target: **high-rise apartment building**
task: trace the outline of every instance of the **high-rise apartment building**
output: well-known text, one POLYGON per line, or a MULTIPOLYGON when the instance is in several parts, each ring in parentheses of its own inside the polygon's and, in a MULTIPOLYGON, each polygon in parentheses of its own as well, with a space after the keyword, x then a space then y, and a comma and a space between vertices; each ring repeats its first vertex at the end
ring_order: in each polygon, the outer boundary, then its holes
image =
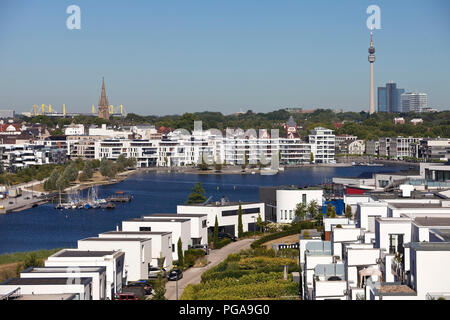
POLYGON ((405 112, 415 112, 419 113, 423 111, 427 106, 428 101, 427 100, 427 94, 423 93, 409 92, 410 93, 405 93, 401 95, 401 99, 402 111, 405 112))

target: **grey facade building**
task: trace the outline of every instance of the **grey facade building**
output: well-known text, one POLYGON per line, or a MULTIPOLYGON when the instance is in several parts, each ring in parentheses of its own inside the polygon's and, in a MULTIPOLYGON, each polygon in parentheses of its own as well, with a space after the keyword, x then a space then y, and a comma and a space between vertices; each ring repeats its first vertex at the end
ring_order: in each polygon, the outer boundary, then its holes
POLYGON ((1 110, 0 111, 0 119, 5 119, 14 118, 15 116, 15 111, 13 110, 7 110, 3 109, 1 110))
POLYGON ((427 94, 423 93, 411 92, 407 93, 405 93, 401 95, 401 101, 402 111, 405 112, 415 112, 420 113, 425 109, 426 109, 428 102, 427 94))
POLYGON ((395 83, 391 82, 387 83, 385 87, 378 87, 378 112, 398 113, 403 112, 401 100, 401 96, 406 90, 397 88, 397 84, 395 83))

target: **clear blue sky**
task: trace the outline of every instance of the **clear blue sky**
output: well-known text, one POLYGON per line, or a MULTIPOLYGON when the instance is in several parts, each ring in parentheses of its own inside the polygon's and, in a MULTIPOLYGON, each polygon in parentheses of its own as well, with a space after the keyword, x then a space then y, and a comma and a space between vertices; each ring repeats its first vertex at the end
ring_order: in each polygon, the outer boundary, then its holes
POLYGON ((110 0, 0 0, 0 108, 14 107, 18 111, 30 111, 33 104, 51 104, 60 111, 64 102, 69 111, 89 112, 93 103, 97 105, 100 95, 101 79, 104 75, 110 104, 125 106, 127 112, 158 115, 200 111, 220 111, 226 114, 248 109, 258 112, 265 112, 284 107, 337 107, 358 112, 368 108, 369 81, 367 7, 374 3, 381 7, 382 30, 375 30, 375 41, 377 60, 375 64, 375 82, 377 87, 393 79, 401 88, 429 93, 429 105, 442 109, 450 107, 450 0, 398 0, 392 1, 340 0, 290 1, 278 0, 172 0, 168 1, 110 0), (67 30, 66 25, 66 8, 72 4, 81 6, 82 30, 67 30))

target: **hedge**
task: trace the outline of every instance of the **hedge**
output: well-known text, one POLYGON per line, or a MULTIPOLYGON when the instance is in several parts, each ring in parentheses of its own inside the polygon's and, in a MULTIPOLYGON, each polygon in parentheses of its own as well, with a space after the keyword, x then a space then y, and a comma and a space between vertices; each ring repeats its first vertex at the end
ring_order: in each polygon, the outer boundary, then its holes
POLYGON ((272 233, 259 239, 254 241, 251 245, 252 248, 255 249, 260 246, 264 243, 269 241, 296 234, 300 233, 303 229, 310 229, 315 227, 315 223, 311 222, 302 222, 295 225, 291 226, 288 230, 275 233, 272 233))
POLYGON ((232 242, 232 240, 227 238, 219 240, 214 244, 214 249, 218 249, 222 248, 232 242))
POLYGON ((278 299, 282 296, 298 296, 299 287, 298 283, 290 281, 280 280, 271 280, 263 282, 233 285, 227 287, 203 288, 203 284, 194 286, 189 284, 185 289, 181 297, 181 300, 232 300, 255 299, 267 298, 278 299))

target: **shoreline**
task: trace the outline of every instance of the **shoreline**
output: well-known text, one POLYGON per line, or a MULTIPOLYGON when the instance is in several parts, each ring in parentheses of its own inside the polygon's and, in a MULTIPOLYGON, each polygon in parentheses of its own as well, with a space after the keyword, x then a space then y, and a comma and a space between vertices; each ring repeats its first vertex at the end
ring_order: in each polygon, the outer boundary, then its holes
MULTIPOLYGON (((244 172, 240 166, 225 166, 220 172, 216 172, 214 169, 203 171, 195 167, 162 167, 140 168, 135 169, 119 173, 114 179, 94 182, 89 182, 72 186, 64 190, 64 192, 78 191, 87 189, 96 186, 110 185, 117 184, 124 181, 129 177, 136 174, 151 172, 161 173, 165 174, 169 173, 177 173, 193 175, 237 175, 260 175, 260 168, 246 168, 244 172)), ((53 192, 53 193, 34 191, 34 193, 41 193, 41 197, 43 194, 47 198, 32 198, 27 203, 21 204, 1 210, 0 214, 16 213, 51 202, 57 194, 53 192)), ((339 162, 335 164, 313 164, 291 165, 281 166, 286 169, 305 168, 316 168, 321 167, 330 168, 336 168, 354 167, 350 162, 339 162)), ((373 160, 373 163, 377 163, 387 165, 400 165, 419 166, 419 163, 412 163, 404 161, 386 160, 373 160)), ((23 193, 22 197, 16 198, 15 202, 24 198, 26 193, 30 194, 33 193, 25 188, 23 188, 23 193)), ((34 185, 42 183, 42 181, 39 182, 35 181, 35 182, 28 183, 34 185)))

